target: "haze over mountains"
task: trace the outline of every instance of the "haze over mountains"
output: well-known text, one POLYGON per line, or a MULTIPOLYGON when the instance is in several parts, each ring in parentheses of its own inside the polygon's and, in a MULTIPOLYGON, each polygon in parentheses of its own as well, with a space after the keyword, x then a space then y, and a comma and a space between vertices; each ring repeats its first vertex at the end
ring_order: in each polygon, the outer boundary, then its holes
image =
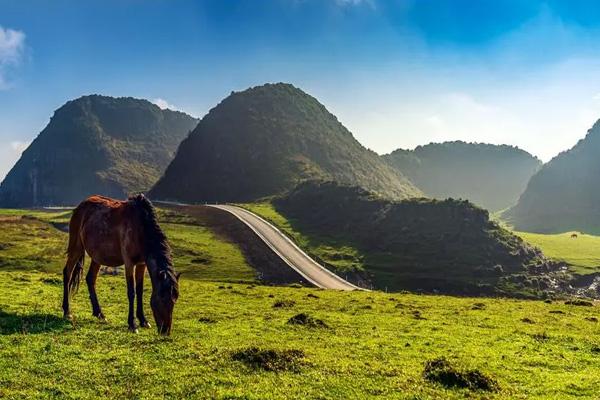
POLYGON ((402 172, 428 196, 440 199, 451 198, 464 198, 491 211, 501 210, 514 205, 525 188, 530 178, 541 166, 541 161, 527 152, 512 146, 453 141, 455 142, 433 143, 418 147, 411 151, 400 149, 383 156, 386 161, 402 172))
POLYGON ((290 84, 277 83, 260 86, 230 95, 204 117, 193 132, 181 144, 175 158, 150 194, 154 198, 178 200, 188 202, 233 202, 250 201, 279 194, 308 179, 332 180, 363 187, 388 198, 399 199, 424 195, 421 191, 400 172, 389 166, 375 153, 363 147, 343 125, 314 98, 290 84))
POLYGON ((148 101, 131 98, 120 98, 92 95, 82 97, 67 103, 57 110, 47 126, 23 153, 20 159, 7 175, 0 187, 0 207, 22 207, 68 205, 78 204, 83 198, 96 193, 121 198, 132 192, 148 190, 158 179, 171 160, 179 142, 197 125, 197 119, 177 111, 163 110, 148 101))
POLYGON ((515 206, 503 215, 516 229, 544 233, 569 231, 574 230, 598 234, 600 229, 600 120, 588 132, 585 138, 580 140, 573 148, 558 155, 542 167, 539 172, 532 177, 526 189, 515 206))

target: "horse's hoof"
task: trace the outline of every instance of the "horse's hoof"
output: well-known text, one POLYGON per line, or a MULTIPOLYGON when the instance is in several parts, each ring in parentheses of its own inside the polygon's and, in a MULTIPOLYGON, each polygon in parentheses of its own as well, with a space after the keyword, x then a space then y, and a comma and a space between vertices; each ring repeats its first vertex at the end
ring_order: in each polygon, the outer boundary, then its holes
POLYGON ((70 321, 74 320, 73 319, 73 314, 69 313, 65 313, 64 315, 64 319, 70 321))
POLYGON ((147 321, 144 321, 140 323, 140 326, 143 328, 151 328, 151 324, 147 321))
POLYGON ((137 334, 139 332, 137 327, 129 327, 129 332, 132 333, 137 334))
POLYGON ((93 315, 101 322, 107 322, 107 320, 103 313, 100 313, 96 315, 93 315))

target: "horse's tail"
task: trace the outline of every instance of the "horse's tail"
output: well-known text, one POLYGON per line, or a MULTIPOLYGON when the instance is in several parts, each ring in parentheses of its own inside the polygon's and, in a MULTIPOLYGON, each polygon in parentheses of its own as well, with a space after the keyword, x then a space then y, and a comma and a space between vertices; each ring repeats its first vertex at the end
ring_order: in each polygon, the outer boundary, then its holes
POLYGON ((85 253, 81 239, 80 232, 82 220, 82 213, 81 205, 74 210, 69 223, 69 239, 67 253, 69 258, 75 257, 80 254, 75 264, 69 283, 69 291, 70 295, 74 295, 78 291, 82 278, 85 253))
POLYGON ((69 283, 69 292, 71 296, 77 293, 82 279, 83 273, 84 255, 81 255, 74 268, 71 279, 69 283))

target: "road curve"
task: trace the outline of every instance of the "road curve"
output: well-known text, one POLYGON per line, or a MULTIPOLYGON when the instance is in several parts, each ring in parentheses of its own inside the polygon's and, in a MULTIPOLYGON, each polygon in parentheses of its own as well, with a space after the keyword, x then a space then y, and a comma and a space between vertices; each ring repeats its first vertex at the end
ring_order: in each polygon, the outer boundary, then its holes
POLYGON ((228 212, 233 215, 245 224, 286 263, 290 267, 296 271, 309 282, 314 285, 321 288, 343 290, 365 290, 350 283, 323 267, 311 258, 277 228, 259 216, 247 210, 240 207, 229 205, 209 205, 212 207, 228 212))

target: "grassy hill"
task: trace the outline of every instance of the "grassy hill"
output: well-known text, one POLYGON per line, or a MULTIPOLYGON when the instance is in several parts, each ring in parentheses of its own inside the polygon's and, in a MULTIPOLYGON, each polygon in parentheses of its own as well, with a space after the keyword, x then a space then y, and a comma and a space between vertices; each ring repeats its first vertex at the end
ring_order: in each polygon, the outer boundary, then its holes
POLYGON ((169 110, 163 110, 148 101, 130 98, 116 98, 94 95, 82 97, 67 103, 57 110, 47 126, 23 153, 20 159, 8 174, 0 186, 0 207, 26 207, 56 205, 76 205, 84 198, 92 194, 102 194, 119 198, 126 197, 129 193, 148 190, 158 180, 173 157, 178 144, 197 124, 197 120, 183 113, 169 110))
POLYGON ((154 398, 279 399, 291 398, 494 399, 518 398, 545 399, 595 398, 600 378, 594 373, 600 354, 600 331, 596 308, 550 302, 365 292, 341 292, 304 288, 260 286, 234 246, 208 231, 200 222, 163 210, 159 217, 175 250, 176 269, 184 270, 172 337, 162 339, 152 330, 142 330, 137 336, 127 332, 125 278, 100 275, 97 292, 109 321, 103 324, 92 318, 85 286, 74 298, 75 323, 63 321, 60 306, 62 291, 59 273, 67 240, 61 229, 69 213, 0 210, 0 397, 9 399, 32 398, 118 398, 131 399, 154 398), (194 258, 208 258, 206 263, 194 264, 194 258), (304 312, 309 318, 292 318, 304 312), (289 324, 289 319, 306 323, 289 324))
POLYGON ((558 234, 541 234, 525 232, 514 232, 528 242, 542 249, 545 255, 556 260, 564 261, 569 264, 572 271, 584 275, 596 273, 600 273, 600 237, 576 232, 569 232, 558 234), (574 233, 578 234, 577 238, 570 237, 574 233))
POLYGON ((399 149, 382 157, 391 165, 401 171, 427 195, 438 199, 453 198, 466 199, 491 211, 504 209, 516 203, 531 177, 541 167, 541 161, 527 152, 512 146, 454 141, 455 142, 432 143, 409 150, 399 149))
POLYGON ((542 233, 557 233, 569 231, 578 231, 595 234, 600 234, 600 191, 599 187, 600 167, 600 160, 598 156, 600 149, 600 122, 596 122, 585 138, 581 140, 571 149, 560 154, 544 165, 540 171, 532 177, 526 189, 515 206, 503 214, 502 218, 512 225, 518 230, 542 233))
POLYGON ((396 199, 417 196, 422 194, 408 179, 381 160, 377 154, 363 147, 341 123, 321 104, 314 98, 289 84, 278 83, 260 86, 230 95, 208 113, 188 138, 182 142, 173 161, 151 192, 152 198, 197 202, 253 201, 257 199, 282 193, 307 179, 327 179, 362 186, 387 197, 396 199))
MULTIPOLYGON (((549 261, 540 251, 489 219, 488 212, 465 201, 450 200, 410 199, 395 203, 358 188, 329 183, 307 182, 274 202, 275 209, 293 231, 300 233, 302 243, 330 268, 355 280, 371 282, 377 289, 418 291, 479 295, 499 294, 512 295, 541 296, 564 289, 556 285, 564 279, 560 264, 549 261)), ((260 213, 260 209, 252 208, 260 213)))

